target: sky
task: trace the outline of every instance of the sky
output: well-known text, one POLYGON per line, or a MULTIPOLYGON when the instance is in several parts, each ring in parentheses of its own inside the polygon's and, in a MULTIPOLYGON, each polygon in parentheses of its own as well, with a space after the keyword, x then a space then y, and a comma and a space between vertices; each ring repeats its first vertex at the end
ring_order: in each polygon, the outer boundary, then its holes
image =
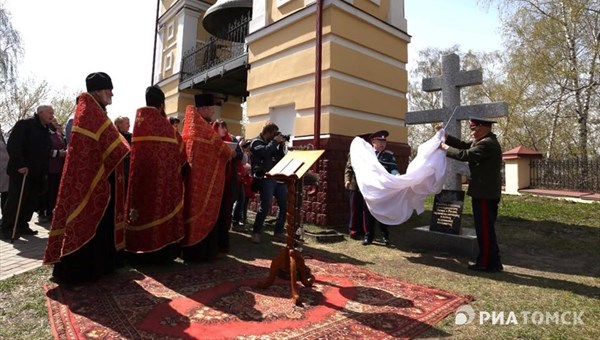
MULTIPOLYGON (((144 92, 151 81, 156 0, 2 0, 11 14, 13 26, 20 32, 25 52, 19 66, 20 79, 46 80, 55 92, 70 94, 85 89, 85 78, 89 73, 103 71, 111 76, 114 87, 113 104, 107 108, 111 119, 121 115, 134 117, 136 109, 145 105, 144 92)), ((408 32, 412 37, 409 47, 409 69, 414 65, 419 50, 429 47, 446 48, 458 44, 462 50, 490 51, 501 48, 498 14, 493 9, 487 10, 477 5, 477 0, 405 0, 405 13, 408 23, 408 32)))

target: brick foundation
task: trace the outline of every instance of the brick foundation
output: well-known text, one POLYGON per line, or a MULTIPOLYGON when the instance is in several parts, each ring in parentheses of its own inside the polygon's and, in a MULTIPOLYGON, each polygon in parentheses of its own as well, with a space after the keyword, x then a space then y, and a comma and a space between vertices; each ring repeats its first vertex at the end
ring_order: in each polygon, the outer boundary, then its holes
MULTIPOLYGON (((320 149, 326 151, 317 162, 317 171, 320 177, 317 187, 308 187, 307 190, 311 191, 311 195, 305 195, 302 204, 301 217, 303 222, 323 226, 338 226, 348 224, 349 216, 349 196, 344 187, 344 172, 351 143, 354 137, 335 135, 320 140, 320 149)), ((405 172, 407 167, 411 149, 407 144, 388 142, 387 149, 394 152, 401 173, 405 172)), ((297 140, 293 142, 293 147, 300 147, 312 144, 314 140, 297 140)), ((259 204, 258 195, 250 204, 250 209, 256 211, 259 204)), ((275 201, 270 215, 274 215, 278 212, 275 201)))
MULTIPOLYGON (((351 143, 354 137, 335 135, 320 140, 320 149, 326 151, 316 164, 320 178, 314 194, 306 196, 303 202, 302 217, 304 222, 324 226, 335 226, 348 224, 349 215, 349 199, 348 194, 344 187, 344 171, 351 143)), ((407 144, 388 142, 387 149, 394 152, 401 173, 405 172, 408 165, 408 160, 410 153, 410 148, 407 144)), ((299 147, 313 143, 313 140, 298 140, 293 142, 295 147, 299 147)))

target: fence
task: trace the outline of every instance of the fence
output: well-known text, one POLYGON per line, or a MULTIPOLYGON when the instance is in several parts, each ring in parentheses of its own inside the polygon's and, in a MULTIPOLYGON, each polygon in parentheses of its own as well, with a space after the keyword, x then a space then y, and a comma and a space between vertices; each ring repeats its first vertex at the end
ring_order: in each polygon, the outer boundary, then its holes
POLYGON ((227 61, 246 54, 246 47, 244 41, 248 33, 249 22, 252 16, 248 15, 236 20, 228 26, 227 30, 218 36, 225 37, 223 38, 212 36, 198 47, 185 53, 182 59, 181 68, 181 81, 184 81, 199 73, 209 70, 227 61))
POLYGON ((540 159, 535 159, 531 161, 531 187, 539 189, 559 189, 587 192, 600 193, 600 158, 585 162, 579 159, 556 160, 540 159))

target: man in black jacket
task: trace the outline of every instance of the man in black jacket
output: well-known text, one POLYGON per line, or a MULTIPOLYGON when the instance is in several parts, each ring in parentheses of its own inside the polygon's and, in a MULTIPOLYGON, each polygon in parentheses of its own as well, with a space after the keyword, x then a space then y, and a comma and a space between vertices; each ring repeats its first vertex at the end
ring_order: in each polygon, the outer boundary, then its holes
POLYGON ((260 234, 262 230, 265 219, 271 208, 273 196, 275 196, 279 209, 277 216, 274 232, 275 239, 283 239, 287 207, 287 187, 285 183, 279 182, 271 178, 264 178, 265 174, 271 170, 275 164, 281 160, 284 156, 285 150, 285 137, 280 133, 277 125, 273 123, 269 123, 264 126, 260 135, 252 141, 250 145, 251 151, 251 161, 254 180, 260 182, 259 190, 260 196, 260 206, 257 212, 253 228, 252 243, 260 243, 260 234))
POLYGON ((445 150, 448 157, 461 161, 467 161, 470 169, 470 179, 467 194, 472 197, 472 208, 479 249, 479 254, 475 264, 467 267, 471 270, 491 272, 503 271, 503 267, 501 263, 495 230, 495 223, 498 211, 498 206, 501 196, 501 181, 502 151, 495 134, 491 131, 492 125, 496 121, 480 118, 470 118, 469 126, 470 126, 472 141, 464 142, 452 136, 446 135, 446 143, 441 143, 440 147, 445 150))
POLYGON ((28 224, 37 206, 37 201, 44 187, 44 179, 47 173, 52 144, 48 126, 54 117, 54 111, 51 105, 43 105, 38 107, 33 117, 18 121, 13 128, 7 143, 9 158, 7 169, 9 176, 9 188, 7 201, 5 207, 0 236, 5 239, 10 239, 15 221, 17 221, 16 239, 21 235, 34 235, 38 232, 29 228, 28 224), (20 203, 19 217, 16 215, 20 203), (20 192, 23 186, 22 198, 20 192), (25 186, 21 185, 25 179, 25 186))

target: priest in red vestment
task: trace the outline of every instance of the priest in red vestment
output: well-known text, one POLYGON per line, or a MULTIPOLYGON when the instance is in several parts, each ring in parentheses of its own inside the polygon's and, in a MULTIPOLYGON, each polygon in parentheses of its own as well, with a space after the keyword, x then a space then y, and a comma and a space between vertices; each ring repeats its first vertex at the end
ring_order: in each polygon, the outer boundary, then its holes
POLYGON ((131 148, 131 160, 126 208, 128 215, 126 227, 126 252, 138 254, 134 259, 153 263, 173 260, 177 255, 179 241, 184 238, 183 211, 183 183, 182 170, 186 163, 186 159, 183 141, 164 115, 165 95, 158 86, 151 86, 146 89, 146 106, 137 110, 134 126, 131 148))
POLYGON ((211 127, 210 122, 214 109, 211 102, 206 105, 202 103, 204 96, 197 96, 196 101, 196 106, 187 106, 182 136, 185 144, 190 170, 185 182, 184 212, 185 222, 185 236, 181 243, 182 247, 182 256, 185 262, 196 262, 216 259, 220 247, 217 233, 214 229, 219 213, 225 182, 225 166, 235 153, 211 127))
POLYGON ((44 260, 44 264, 54 264, 53 279, 58 282, 76 284, 96 279, 114 270, 119 263, 118 251, 124 249, 124 198, 123 159, 129 154, 129 146, 107 115, 106 106, 112 103, 112 81, 105 72, 91 73, 86 79, 87 92, 79 95, 67 153, 44 260))

